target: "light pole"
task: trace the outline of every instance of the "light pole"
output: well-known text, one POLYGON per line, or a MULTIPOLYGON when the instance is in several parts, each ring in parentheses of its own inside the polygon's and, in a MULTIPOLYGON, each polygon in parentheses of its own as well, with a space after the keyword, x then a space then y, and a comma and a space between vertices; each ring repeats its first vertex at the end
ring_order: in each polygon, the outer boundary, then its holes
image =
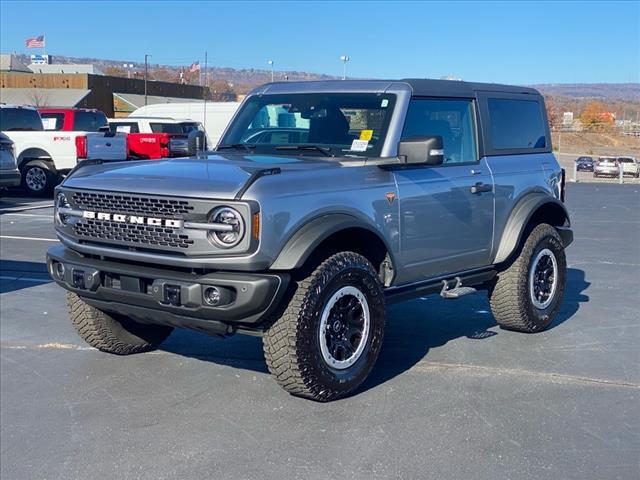
POLYGON ((133 64, 131 63, 124 63, 123 66, 127 72, 127 78, 131 79, 131 69, 133 68, 133 64))
POLYGON ((271 71, 271 82, 274 82, 274 61, 269 59, 267 63, 270 65, 271 71))
POLYGON ((150 55, 149 54, 145 54, 144 59, 145 63, 144 72, 144 92, 145 101, 144 103, 146 107, 148 101, 147 94, 147 88, 148 68, 148 57, 150 57, 150 55))
POLYGON ((340 59, 343 63, 343 71, 342 80, 346 80, 346 66, 347 62, 351 59, 347 56, 345 55, 341 55, 343 56, 340 56, 340 59))

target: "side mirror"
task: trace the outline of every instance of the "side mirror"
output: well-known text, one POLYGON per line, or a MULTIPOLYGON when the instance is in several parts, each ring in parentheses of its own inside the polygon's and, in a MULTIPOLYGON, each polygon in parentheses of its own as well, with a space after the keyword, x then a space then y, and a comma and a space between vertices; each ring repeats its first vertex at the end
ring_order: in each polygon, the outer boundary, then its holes
POLYGON ((407 164, 441 165, 444 161, 443 141, 441 136, 412 136, 398 143, 398 155, 402 163, 407 164))

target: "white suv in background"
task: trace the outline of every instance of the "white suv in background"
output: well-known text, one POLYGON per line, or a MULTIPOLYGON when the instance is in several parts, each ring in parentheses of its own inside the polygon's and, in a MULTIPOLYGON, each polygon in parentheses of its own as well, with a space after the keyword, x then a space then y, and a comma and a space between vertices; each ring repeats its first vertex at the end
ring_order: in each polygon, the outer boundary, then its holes
POLYGON ((623 176, 626 175, 630 175, 636 178, 640 178, 640 168, 637 161, 634 157, 626 156, 617 157, 617 161, 620 168, 622 168, 622 172, 623 176))

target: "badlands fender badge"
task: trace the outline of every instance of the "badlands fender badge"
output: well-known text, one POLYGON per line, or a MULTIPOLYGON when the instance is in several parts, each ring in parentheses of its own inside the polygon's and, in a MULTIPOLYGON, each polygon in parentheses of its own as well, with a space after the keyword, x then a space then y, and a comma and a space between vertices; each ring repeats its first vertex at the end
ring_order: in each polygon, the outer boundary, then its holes
POLYGON ((385 194, 385 197, 390 205, 392 205, 396 197, 396 194, 393 192, 389 192, 385 194))

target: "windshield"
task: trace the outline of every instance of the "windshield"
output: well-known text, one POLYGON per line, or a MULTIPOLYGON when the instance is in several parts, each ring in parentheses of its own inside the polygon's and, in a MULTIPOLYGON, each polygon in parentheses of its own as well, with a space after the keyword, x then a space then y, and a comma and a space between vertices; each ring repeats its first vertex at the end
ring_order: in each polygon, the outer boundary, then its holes
POLYGON ((250 146, 255 153, 291 153, 316 156, 320 153, 336 156, 379 156, 382 148, 395 101, 395 95, 368 93, 305 93, 255 96, 246 101, 229 130, 220 143, 219 148, 236 148, 243 149, 250 146))

